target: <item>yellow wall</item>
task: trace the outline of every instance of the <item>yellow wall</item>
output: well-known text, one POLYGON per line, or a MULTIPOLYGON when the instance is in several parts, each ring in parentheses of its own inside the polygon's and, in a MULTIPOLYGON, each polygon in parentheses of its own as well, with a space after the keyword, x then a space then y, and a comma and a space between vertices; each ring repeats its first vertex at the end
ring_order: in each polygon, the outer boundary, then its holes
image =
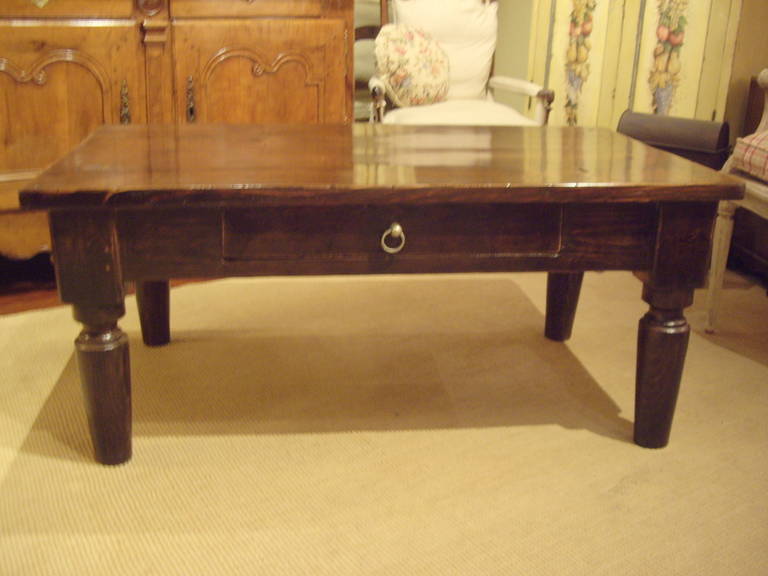
MULTIPOLYGON (((509 76, 516 78, 528 79, 528 63, 533 0, 498 0, 499 8, 498 38, 494 69, 494 74, 509 76)), ((528 98, 505 95, 500 92, 496 96, 497 100, 503 103, 511 105, 519 109, 523 109, 528 98)))

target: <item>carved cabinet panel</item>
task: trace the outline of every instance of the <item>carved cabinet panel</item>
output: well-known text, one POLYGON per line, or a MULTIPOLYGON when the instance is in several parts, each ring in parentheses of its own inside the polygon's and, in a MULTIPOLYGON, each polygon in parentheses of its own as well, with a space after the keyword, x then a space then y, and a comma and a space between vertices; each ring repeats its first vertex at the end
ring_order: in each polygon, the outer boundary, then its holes
POLYGON ((101 123, 137 123, 202 122, 235 123, 349 123, 352 105, 353 0, 1 0, 0 5, 0 255, 25 259, 46 248, 47 227, 45 214, 18 214, 17 190, 38 171, 65 154, 101 123))
POLYGON ((27 26, 16 26, 0 23, 0 91, 3 103, 0 110, 0 171, 28 171, 42 168, 64 154, 101 123, 144 122, 145 98, 143 57, 137 27, 129 21, 113 21, 107 25, 77 25, 63 26, 37 22, 27 26))
POLYGON ((345 85, 345 24, 342 20, 280 19, 274 18, 244 22, 236 20, 192 20, 175 23, 174 30, 176 109, 178 121, 187 122, 260 123, 340 123, 345 121, 347 96, 345 85))

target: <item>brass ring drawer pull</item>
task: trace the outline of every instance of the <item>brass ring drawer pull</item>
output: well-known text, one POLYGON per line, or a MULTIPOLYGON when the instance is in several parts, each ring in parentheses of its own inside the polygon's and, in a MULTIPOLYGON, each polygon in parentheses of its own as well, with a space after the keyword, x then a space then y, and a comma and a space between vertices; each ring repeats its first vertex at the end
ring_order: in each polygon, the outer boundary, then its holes
POLYGON ((384 232, 381 238, 381 246, 384 251, 389 254, 397 254, 404 248, 406 239, 403 228, 400 224, 395 222, 384 232), (395 245, 390 246, 387 242, 388 238, 390 238, 399 242, 395 245))

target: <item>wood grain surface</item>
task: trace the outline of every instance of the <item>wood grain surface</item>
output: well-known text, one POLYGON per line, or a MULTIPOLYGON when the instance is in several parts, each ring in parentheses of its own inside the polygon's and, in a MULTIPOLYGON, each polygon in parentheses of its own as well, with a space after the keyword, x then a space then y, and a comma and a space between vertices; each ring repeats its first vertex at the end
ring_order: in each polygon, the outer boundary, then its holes
POLYGON ((40 176, 21 193, 22 206, 33 207, 100 205, 198 205, 234 202, 269 204, 362 204, 472 202, 523 203, 536 202, 606 202, 707 201, 742 197, 742 186, 736 180, 605 129, 559 128, 502 128, 357 126, 231 126, 227 125, 163 126, 101 126, 79 147, 40 176))

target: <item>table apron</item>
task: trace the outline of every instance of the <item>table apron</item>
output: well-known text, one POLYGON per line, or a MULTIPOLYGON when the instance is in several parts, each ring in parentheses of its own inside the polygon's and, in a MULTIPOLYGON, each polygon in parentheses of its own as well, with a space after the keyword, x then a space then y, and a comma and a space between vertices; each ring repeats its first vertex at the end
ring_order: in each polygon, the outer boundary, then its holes
POLYGON ((648 270, 652 265, 659 223, 659 205, 654 203, 540 204, 435 205, 419 206, 265 207, 234 207, 118 209, 114 216, 124 280, 202 276, 410 273, 541 270, 648 270), (405 232, 405 247, 397 254, 387 254, 381 247, 382 235, 392 223, 399 223, 405 232))

